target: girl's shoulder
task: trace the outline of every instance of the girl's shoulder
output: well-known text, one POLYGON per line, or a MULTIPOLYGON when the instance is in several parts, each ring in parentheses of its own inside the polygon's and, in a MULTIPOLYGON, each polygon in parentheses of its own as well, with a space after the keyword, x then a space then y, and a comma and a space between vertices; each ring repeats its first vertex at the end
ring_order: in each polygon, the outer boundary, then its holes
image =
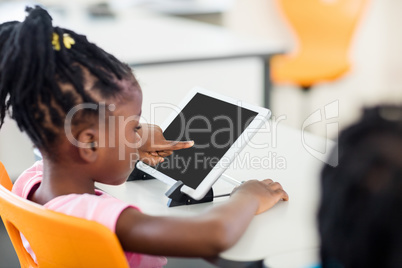
POLYGON ((43 161, 41 160, 36 162, 35 161, 34 165, 29 168, 22 173, 18 178, 13 185, 12 192, 17 195, 26 199, 28 196, 32 188, 36 185, 42 181, 43 173, 43 161))
POLYGON ((118 218, 123 211, 128 208, 133 208, 139 210, 137 207, 131 205, 98 190, 96 195, 90 194, 71 194, 59 196, 53 199, 44 205, 48 209, 69 215, 95 221, 104 225, 114 232, 118 218))
MULTIPOLYGON (((47 202, 44 206, 48 209, 72 216, 96 221, 104 225, 114 232, 117 220, 123 210, 130 208, 138 210, 138 208, 122 201, 106 193, 96 189, 96 194, 71 194, 59 196, 47 202)), ((21 197, 27 199, 30 192, 36 185, 41 183, 43 176, 43 160, 37 162, 32 166, 23 172, 16 181, 13 186, 12 192, 21 197)))

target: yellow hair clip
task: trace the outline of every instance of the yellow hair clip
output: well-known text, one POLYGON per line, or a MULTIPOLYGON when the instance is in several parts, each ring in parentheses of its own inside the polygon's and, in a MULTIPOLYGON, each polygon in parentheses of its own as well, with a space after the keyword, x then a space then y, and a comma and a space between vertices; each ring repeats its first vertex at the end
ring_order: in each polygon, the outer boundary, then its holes
MULTIPOLYGON (((65 48, 70 49, 72 45, 76 44, 75 43, 75 40, 67 34, 65 34, 67 33, 63 34, 63 43, 65 47, 65 48)), ((54 50, 59 51, 60 51, 61 47, 60 48, 59 36, 57 33, 53 33, 52 43, 53 47, 54 50)))

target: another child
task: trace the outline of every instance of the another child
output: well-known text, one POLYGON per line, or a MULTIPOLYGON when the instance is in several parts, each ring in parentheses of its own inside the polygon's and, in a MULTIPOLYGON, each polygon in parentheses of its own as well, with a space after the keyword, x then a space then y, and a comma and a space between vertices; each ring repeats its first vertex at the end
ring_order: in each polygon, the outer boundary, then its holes
POLYGON ((337 268, 362 267, 366 268, 377 267, 385 268, 402 267, 402 107, 382 106, 365 110, 361 120, 342 132, 339 138, 339 163, 338 167, 325 166, 322 173, 322 188, 321 205, 319 211, 319 230, 321 238, 321 257, 323 267, 337 268))
MULTIPOLYGON (((203 215, 183 218, 150 216, 142 213, 136 208, 95 189, 95 182, 116 185, 124 183, 131 172, 131 155, 137 155, 139 159, 154 165, 160 162, 174 150, 191 147, 193 142, 174 142, 165 140, 159 127, 139 124, 142 99, 141 88, 128 66, 88 41, 86 37, 69 30, 52 26, 52 19, 46 11, 39 7, 27 9, 28 15, 23 22, 10 22, 0 25, 0 120, 1 126, 8 111, 22 131, 26 132, 43 156, 43 162, 38 162, 20 176, 13 188, 14 193, 53 210, 99 222, 115 232, 132 267, 162 267, 167 260, 156 255, 211 257, 227 249, 236 243, 254 216, 267 210, 280 200, 289 198, 280 184, 268 179, 263 181, 249 180, 234 190, 228 202, 213 208, 203 215), (155 137, 154 143, 149 142, 149 136, 155 137)), ((27 246, 34 258, 34 252, 27 246)))

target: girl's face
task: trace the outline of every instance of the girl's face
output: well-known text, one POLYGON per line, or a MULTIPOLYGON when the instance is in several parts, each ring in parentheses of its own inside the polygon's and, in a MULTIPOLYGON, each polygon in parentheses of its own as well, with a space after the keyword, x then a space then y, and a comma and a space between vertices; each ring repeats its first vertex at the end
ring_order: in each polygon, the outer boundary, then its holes
POLYGON ((135 163, 138 158, 138 149, 141 144, 141 138, 138 133, 140 127, 139 120, 141 115, 142 93, 139 85, 128 81, 122 81, 124 99, 108 105, 108 109, 110 113, 106 113, 106 122, 104 130, 105 133, 104 138, 105 144, 104 148, 99 148, 99 154, 101 162, 99 171, 101 182, 114 185, 123 184, 134 168, 135 163))

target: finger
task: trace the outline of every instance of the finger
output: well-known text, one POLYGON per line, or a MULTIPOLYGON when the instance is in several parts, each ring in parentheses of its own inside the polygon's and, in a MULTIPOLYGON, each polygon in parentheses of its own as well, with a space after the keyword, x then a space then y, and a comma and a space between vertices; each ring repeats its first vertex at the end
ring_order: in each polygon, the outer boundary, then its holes
POLYGON ((165 157, 170 155, 174 152, 172 151, 155 151, 150 152, 146 152, 149 154, 154 157, 165 157))
POLYGON ((274 183, 270 183, 269 185, 266 185, 273 190, 276 190, 283 189, 282 185, 278 182, 272 182, 274 183))
POLYGON ((161 157, 166 157, 172 154, 174 152, 172 151, 158 151, 157 154, 161 157))
POLYGON ((166 141, 162 144, 156 144, 152 146, 152 149, 156 151, 170 151, 184 149, 192 147, 194 145, 194 141, 166 141))
POLYGON ((164 161, 165 160, 161 157, 154 157, 150 156, 152 157, 146 157, 140 160, 147 164, 153 166, 155 166, 160 163, 164 161))
POLYGON ((289 197, 287 193, 288 192, 286 192, 282 189, 276 191, 280 194, 281 200, 286 201, 290 200, 289 199, 289 197))
POLYGON ((273 180, 271 179, 264 179, 262 182, 268 185, 269 184, 273 183, 273 180))

